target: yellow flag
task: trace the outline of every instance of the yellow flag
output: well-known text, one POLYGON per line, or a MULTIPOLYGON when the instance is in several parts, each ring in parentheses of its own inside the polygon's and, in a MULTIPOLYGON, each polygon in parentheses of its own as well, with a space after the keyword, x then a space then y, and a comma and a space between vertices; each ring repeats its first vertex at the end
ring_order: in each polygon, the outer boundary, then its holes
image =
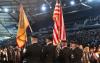
POLYGON ((23 8, 23 5, 20 5, 19 13, 20 11, 19 15, 19 19, 18 28, 16 39, 17 45, 21 48, 24 46, 27 40, 27 35, 26 30, 29 25, 29 21, 28 21, 27 17, 23 8))

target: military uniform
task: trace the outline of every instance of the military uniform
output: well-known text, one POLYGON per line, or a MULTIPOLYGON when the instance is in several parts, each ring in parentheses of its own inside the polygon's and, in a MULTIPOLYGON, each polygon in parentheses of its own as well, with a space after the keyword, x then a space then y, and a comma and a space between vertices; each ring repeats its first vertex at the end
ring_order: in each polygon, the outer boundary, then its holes
POLYGON ((27 59, 27 63, 42 63, 41 58, 42 52, 42 48, 39 44, 35 43, 31 45, 26 48, 26 52, 24 57, 27 59))
POLYGON ((83 51, 79 48, 78 47, 73 50, 71 50, 70 55, 70 59, 71 63, 82 63, 81 59, 83 55, 83 51))
POLYGON ((45 63, 53 63, 55 61, 56 53, 56 48, 57 47, 53 46, 53 44, 50 44, 46 46, 46 54, 45 63))
POLYGON ((60 55, 59 53, 60 57, 59 57, 61 61, 60 63, 70 63, 70 48, 66 47, 61 50, 60 51, 60 55))

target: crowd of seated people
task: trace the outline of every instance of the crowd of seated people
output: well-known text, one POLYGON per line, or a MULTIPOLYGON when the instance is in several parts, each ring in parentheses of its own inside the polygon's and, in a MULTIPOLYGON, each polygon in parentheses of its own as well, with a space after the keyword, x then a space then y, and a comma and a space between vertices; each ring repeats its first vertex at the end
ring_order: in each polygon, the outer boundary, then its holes
POLYGON ((88 30, 87 32, 87 30, 75 32, 70 33, 73 35, 69 35, 68 38, 70 40, 74 38, 76 40, 83 44, 97 45, 99 45, 100 43, 100 31, 99 33, 100 30, 96 29, 97 30, 88 30))
MULTIPOLYGON (((71 44, 68 46, 67 46, 70 50, 71 51, 66 51, 65 53, 65 50, 62 54, 63 49, 66 49, 66 47, 62 47, 60 51, 59 56, 54 57, 59 59, 55 60, 57 61, 53 63, 66 63, 61 61, 64 61, 64 58, 69 58, 65 56, 67 55, 65 54, 68 54, 69 57, 73 57, 70 55, 74 54, 73 55, 76 54, 78 54, 74 56, 78 56, 74 58, 76 58, 79 56, 81 58, 81 62, 84 63, 100 63, 100 43, 99 46, 91 46, 87 44, 84 46, 83 44, 79 44, 75 46, 71 46, 73 45, 71 44), (77 48, 77 47, 81 49, 81 53, 79 52, 80 53, 74 51, 74 48, 74 47, 77 48), (74 52, 73 54, 73 50, 74 52), (81 54, 81 56, 79 55, 81 54)), ((17 47, 10 46, 8 47, 1 47, 0 50, 0 62, 3 63, 25 63, 25 60, 22 60, 25 58, 21 56, 23 56, 25 52, 23 52, 23 50, 17 47)), ((73 59, 70 61, 74 61, 74 59, 73 59)), ((45 60, 44 56, 43 59, 45 60)), ((78 59, 75 59, 76 60, 78 59)))
POLYGON ((85 48, 84 46, 83 53, 83 58, 82 56, 83 63, 100 63, 100 46, 98 47, 92 47, 86 46, 85 48))
MULTIPOLYGON (((54 58, 57 58, 55 62, 54 60, 54 63, 67 63, 65 60, 65 58, 69 58, 68 57, 72 59, 71 60, 69 59, 69 61, 70 61, 73 63, 73 61, 75 61, 78 59, 76 59, 78 55, 79 55, 80 59, 82 63, 100 63, 100 34, 98 29, 94 30, 90 30, 86 31, 87 30, 75 32, 72 33, 72 36, 68 36, 68 39, 71 41, 67 42, 71 44, 66 44, 69 46, 67 46, 69 49, 69 51, 66 51, 66 47, 61 47, 60 52, 59 50, 59 54, 54 58), (75 42, 79 42, 77 43, 79 44, 73 47, 71 43, 70 43, 73 38, 76 38, 73 40, 78 40, 75 42), (80 50, 81 48, 81 53, 79 52, 80 54, 77 54, 79 53, 75 50, 74 49, 78 47, 80 50), (73 58, 74 52, 75 54, 75 60, 73 58), (68 54, 68 56, 67 55, 65 54, 68 54)), ((13 46, 8 46, 4 47, 0 47, 0 63, 24 63, 26 62, 24 54, 25 54, 24 50, 20 48, 13 46)), ((42 44, 42 48, 43 47, 47 44, 42 44)), ((44 60, 45 60, 45 57, 41 58, 44 60)), ((45 56, 47 55, 45 54, 44 54, 45 56)), ((42 37, 41 39, 43 39, 42 37)), ((41 40, 40 42, 42 42, 41 40)))
POLYGON ((21 61, 21 49, 17 47, 11 46, 5 46, 4 48, 4 46, 0 48, 0 63, 20 63, 21 61))

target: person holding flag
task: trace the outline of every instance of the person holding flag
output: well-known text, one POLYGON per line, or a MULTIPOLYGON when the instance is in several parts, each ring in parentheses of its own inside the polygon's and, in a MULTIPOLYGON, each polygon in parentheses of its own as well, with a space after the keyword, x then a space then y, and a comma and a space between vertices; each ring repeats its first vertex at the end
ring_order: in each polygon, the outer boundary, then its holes
POLYGON ((62 63, 62 62, 67 63, 65 62, 69 63, 69 54, 67 54, 71 51, 70 50, 67 46, 66 33, 64 22, 63 13, 62 9, 61 2, 60 0, 56 0, 56 3, 53 15, 54 24, 53 35, 53 43, 56 47, 57 53, 57 57, 58 55, 57 60, 60 61, 62 63))
POLYGON ((53 35, 53 45, 58 46, 56 47, 58 56, 59 56, 59 52, 61 48, 61 41, 65 40, 66 42, 66 32, 64 24, 63 13, 60 0, 56 0, 56 3, 53 15, 54 24, 53 35))
POLYGON ((61 5, 60 0, 56 0, 56 3, 53 15, 54 24, 53 35, 53 44, 56 46, 60 44, 62 40, 66 40, 66 32, 64 24, 63 13, 61 5))
MULTIPOLYGON (((32 29, 31 28, 28 20, 24 10, 23 7, 22 3, 21 5, 20 3, 20 10, 18 11, 20 11, 19 15, 19 19, 18 30, 16 38, 17 44, 19 48, 24 48, 26 44, 27 41, 28 43, 27 36, 27 31, 26 33, 28 26, 30 29, 32 33, 32 29)), ((26 59, 26 62, 29 63, 42 63, 41 59, 42 53, 42 48, 38 43, 38 39, 37 35, 33 34, 31 36, 32 38, 31 45, 30 45, 27 47, 26 48, 24 52, 23 59, 26 59)))
MULTIPOLYGON (((29 23, 28 19, 26 15, 22 4, 20 4, 19 13, 19 17, 18 30, 16 36, 16 41, 18 48, 20 48, 21 49, 20 54, 21 54, 20 57, 21 63, 23 59, 22 56, 23 58, 23 50, 26 46, 27 40, 28 42, 27 35, 27 29, 30 28, 31 33, 32 31, 32 30, 29 23)), ((18 59, 17 58, 17 60, 18 60, 18 59)))
POLYGON ((54 63, 56 58, 56 48, 53 44, 53 40, 52 36, 47 36, 45 39, 46 44, 44 52, 45 52, 45 57, 46 55, 45 59, 45 63, 54 63))
POLYGON ((61 45, 61 49, 59 53, 59 59, 60 63, 70 63, 70 51, 71 51, 69 47, 67 45, 67 41, 62 41, 61 45))
POLYGON ((43 51, 42 48, 43 47, 39 44, 38 43, 38 39, 37 35, 33 34, 32 37, 32 41, 30 46, 26 47, 26 51, 24 55, 25 60, 26 58, 26 63, 42 63, 42 59, 41 61, 43 51))

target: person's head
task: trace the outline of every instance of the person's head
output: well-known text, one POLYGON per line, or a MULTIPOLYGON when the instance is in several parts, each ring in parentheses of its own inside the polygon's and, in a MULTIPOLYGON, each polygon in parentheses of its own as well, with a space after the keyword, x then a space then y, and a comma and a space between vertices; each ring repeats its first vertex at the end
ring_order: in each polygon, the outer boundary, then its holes
POLYGON ((83 52, 88 53, 89 53, 89 48, 90 47, 86 46, 83 51, 83 52))
POLYGON ((12 44, 11 46, 10 44, 9 48, 13 48, 12 44))
POLYGON ((94 45, 94 50, 96 53, 97 49, 94 45))
POLYGON ((79 48, 83 50, 83 45, 80 45, 79 48))
POLYGON ((32 39, 31 43, 33 44, 38 42, 38 38, 37 35, 32 35, 32 36, 31 40, 32 39))
POLYGON ((75 49, 77 46, 75 41, 71 41, 70 46, 70 48, 75 49))
POLYGON ((100 51, 100 45, 97 50, 99 53, 100 51))
POLYGON ((62 40, 61 43, 62 48, 63 47, 67 47, 67 41, 66 40, 62 40))
POLYGON ((80 47, 81 43, 77 41, 76 42, 76 46, 79 47, 80 47))
POLYGON ((92 47, 90 47, 90 52, 94 52, 94 48, 92 47))
POLYGON ((47 45, 53 43, 53 39, 52 36, 47 36, 45 39, 45 41, 47 45))

